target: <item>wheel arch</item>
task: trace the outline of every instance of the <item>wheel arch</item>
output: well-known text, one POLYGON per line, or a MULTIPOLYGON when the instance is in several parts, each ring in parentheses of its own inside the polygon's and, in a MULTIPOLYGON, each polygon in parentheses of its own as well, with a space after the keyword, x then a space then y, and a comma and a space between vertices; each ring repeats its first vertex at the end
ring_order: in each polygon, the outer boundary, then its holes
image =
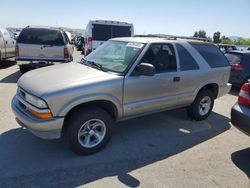
POLYGON ((216 99, 218 96, 219 91, 219 87, 217 83, 208 83, 206 84, 205 84, 197 90, 196 95, 196 96, 201 92, 205 90, 209 90, 212 91, 213 95, 214 95, 214 99, 216 99))
POLYGON ((114 122, 115 121, 118 119, 119 113, 119 112, 116 106, 113 102, 106 100, 94 100, 96 101, 91 101, 79 104, 70 109, 65 116, 62 133, 64 136, 67 131, 69 125, 68 121, 69 122, 71 116, 78 111, 79 111, 84 108, 92 107, 96 107, 100 108, 104 110, 110 115, 114 122))

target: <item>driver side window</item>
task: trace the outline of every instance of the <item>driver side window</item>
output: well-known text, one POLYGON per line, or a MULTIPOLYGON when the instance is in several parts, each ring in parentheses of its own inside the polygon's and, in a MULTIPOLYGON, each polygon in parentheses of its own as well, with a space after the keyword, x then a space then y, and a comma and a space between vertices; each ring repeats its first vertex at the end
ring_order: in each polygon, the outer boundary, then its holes
POLYGON ((178 70, 177 69, 176 58, 173 46, 170 44, 152 44, 147 51, 143 57, 141 61, 141 62, 146 63, 152 64, 155 68, 156 69, 156 73, 170 72, 174 72, 178 70))

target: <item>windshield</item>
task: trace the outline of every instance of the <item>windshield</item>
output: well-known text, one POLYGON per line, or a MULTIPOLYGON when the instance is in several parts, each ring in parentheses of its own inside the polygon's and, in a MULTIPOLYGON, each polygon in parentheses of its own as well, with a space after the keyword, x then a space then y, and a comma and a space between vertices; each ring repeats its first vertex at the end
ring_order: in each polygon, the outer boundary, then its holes
POLYGON ((121 73, 123 73, 126 69, 132 60, 139 51, 143 46, 143 44, 141 43, 119 42, 121 41, 107 41, 102 45, 92 52, 92 53, 85 57, 85 61, 93 62, 101 66, 106 70, 121 73))

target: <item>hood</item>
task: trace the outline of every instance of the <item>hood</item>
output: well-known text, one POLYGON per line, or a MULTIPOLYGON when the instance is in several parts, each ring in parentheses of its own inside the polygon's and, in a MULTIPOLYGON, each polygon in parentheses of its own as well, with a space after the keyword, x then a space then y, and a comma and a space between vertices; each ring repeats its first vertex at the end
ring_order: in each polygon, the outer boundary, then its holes
POLYGON ((70 87, 78 86, 109 79, 116 76, 84 65, 77 63, 67 63, 65 64, 55 65, 31 71, 24 74, 18 81, 18 86, 30 93, 39 96, 50 93, 60 90, 66 89, 70 87))

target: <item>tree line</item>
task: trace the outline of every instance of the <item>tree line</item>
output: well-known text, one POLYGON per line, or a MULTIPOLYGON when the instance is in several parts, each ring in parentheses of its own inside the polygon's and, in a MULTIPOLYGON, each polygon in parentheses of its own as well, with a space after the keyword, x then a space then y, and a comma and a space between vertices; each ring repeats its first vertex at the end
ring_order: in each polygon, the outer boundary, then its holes
POLYGON ((206 39, 211 42, 218 43, 227 44, 244 45, 250 45, 250 39, 247 39, 239 38, 235 40, 231 40, 230 38, 223 35, 222 37, 221 34, 219 31, 214 33, 213 36, 213 38, 209 37, 206 36, 206 31, 204 30, 198 30, 200 31, 195 31, 193 37, 205 38, 206 39))

